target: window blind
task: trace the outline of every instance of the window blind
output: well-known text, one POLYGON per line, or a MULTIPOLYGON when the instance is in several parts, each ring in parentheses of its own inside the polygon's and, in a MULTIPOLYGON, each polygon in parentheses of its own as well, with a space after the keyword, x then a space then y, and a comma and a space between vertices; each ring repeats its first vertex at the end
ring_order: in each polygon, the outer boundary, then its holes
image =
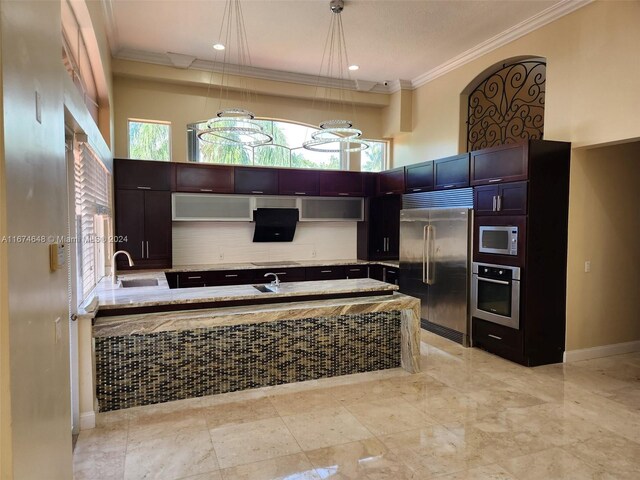
POLYGON ((105 274, 105 259, 110 250, 110 245, 107 241, 111 235, 111 175, 97 155, 87 143, 78 143, 75 148, 74 157, 75 224, 78 273, 78 298, 80 302, 84 300, 88 294, 105 274))

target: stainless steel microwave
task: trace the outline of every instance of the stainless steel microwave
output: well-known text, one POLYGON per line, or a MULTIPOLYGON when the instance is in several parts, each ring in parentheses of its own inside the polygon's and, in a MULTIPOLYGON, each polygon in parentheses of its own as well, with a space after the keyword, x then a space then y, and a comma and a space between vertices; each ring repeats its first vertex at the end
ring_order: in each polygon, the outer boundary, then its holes
POLYGON ((517 256, 518 254, 518 226, 484 226, 480 225, 478 232, 479 237, 478 242, 478 249, 479 253, 499 254, 517 256))

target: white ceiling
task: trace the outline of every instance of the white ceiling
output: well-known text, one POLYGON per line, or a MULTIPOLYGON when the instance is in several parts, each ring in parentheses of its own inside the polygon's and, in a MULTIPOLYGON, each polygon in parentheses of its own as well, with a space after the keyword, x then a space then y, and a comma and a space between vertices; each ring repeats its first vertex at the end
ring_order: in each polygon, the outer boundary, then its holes
MULTIPOLYGON (((371 0, 346 0, 342 16, 350 62, 360 65, 360 70, 351 74, 351 78, 378 82, 415 79, 498 35, 511 31, 520 24, 569 2, 565 0, 443 0, 439 1, 371 0)), ((109 35, 113 53, 117 57, 132 51, 162 54, 171 52, 194 56, 198 59, 211 61, 216 57, 211 45, 218 40, 225 0, 106 0, 110 2, 112 24, 109 35)), ((318 76, 326 36, 332 14, 329 9, 329 0, 243 0, 242 4, 253 67, 318 76)))

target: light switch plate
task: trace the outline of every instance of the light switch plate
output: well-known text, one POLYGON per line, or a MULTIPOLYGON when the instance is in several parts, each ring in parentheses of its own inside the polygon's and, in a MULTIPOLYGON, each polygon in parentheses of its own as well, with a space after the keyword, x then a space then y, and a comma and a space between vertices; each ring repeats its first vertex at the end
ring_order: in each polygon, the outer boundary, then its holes
POLYGON ((65 248, 65 244, 61 243, 55 243, 49 245, 50 269, 51 273, 56 271, 65 265, 66 255, 65 248))
POLYGON ((585 273, 589 273, 591 270, 591 262, 590 260, 586 260, 584 264, 584 269, 585 273))

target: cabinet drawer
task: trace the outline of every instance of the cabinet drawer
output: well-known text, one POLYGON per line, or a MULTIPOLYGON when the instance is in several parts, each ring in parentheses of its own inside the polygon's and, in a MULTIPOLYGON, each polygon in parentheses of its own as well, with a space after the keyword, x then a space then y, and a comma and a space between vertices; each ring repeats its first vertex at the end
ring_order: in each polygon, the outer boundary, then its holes
POLYGON ((176 164, 176 190, 181 192, 220 193, 234 193, 234 168, 230 166, 206 165, 176 164))
POLYGON ((442 190, 465 187, 469 186, 469 154, 466 154, 440 159, 434 161, 434 190, 442 190))
POLYGON ((306 268, 306 280, 312 281, 315 280, 346 279, 345 270, 343 266, 332 266, 330 267, 310 267, 306 268))
POLYGON ((368 266, 364 265, 351 265, 349 266, 344 266, 346 278, 351 279, 364 278, 368 278, 368 266))
POLYGON ((472 320, 472 340, 474 346, 483 346, 488 350, 500 354, 503 352, 508 352, 521 355, 522 351, 522 338, 521 331, 501 325, 489 322, 473 317, 472 320))
POLYGON ((195 271, 193 272, 181 272, 177 273, 176 278, 176 284, 175 288, 184 288, 203 287, 208 285, 209 281, 209 272, 195 271))
POLYGON ((399 276, 399 269, 390 267, 382 267, 384 268, 383 272, 384 280, 387 283, 398 285, 399 276))
POLYGON ((225 285, 244 285, 253 283, 254 276, 253 275, 253 270, 227 270, 225 271, 219 271, 209 272, 209 280, 208 285, 216 285, 220 286, 225 285))
POLYGON ((405 181, 405 189, 406 193, 412 193, 433 190, 434 185, 433 170, 433 161, 429 161, 420 164, 407 166, 406 168, 405 181))
POLYGON ((477 185, 518 181, 527 179, 528 175, 528 142, 523 143, 503 145, 472 152, 470 158, 471 180, 471 185, 477 185))
POLYGON ((114 183, 116 189, 160 190, 161 191, 167 191, 171 190, 171 182, 172 164, 169 162, 161 162, 141 160, 114 159, 114 183))
POLYGON ((275 273, 279 278, 281 282, 294 282, 305 281, 306 277, 305 268, 280 268, 276 267, 271 269, 261 269, 253 271, 253 283, 267 283, 273 281, 273 276, 266 278, 263 276, 268 273, 275 273))

